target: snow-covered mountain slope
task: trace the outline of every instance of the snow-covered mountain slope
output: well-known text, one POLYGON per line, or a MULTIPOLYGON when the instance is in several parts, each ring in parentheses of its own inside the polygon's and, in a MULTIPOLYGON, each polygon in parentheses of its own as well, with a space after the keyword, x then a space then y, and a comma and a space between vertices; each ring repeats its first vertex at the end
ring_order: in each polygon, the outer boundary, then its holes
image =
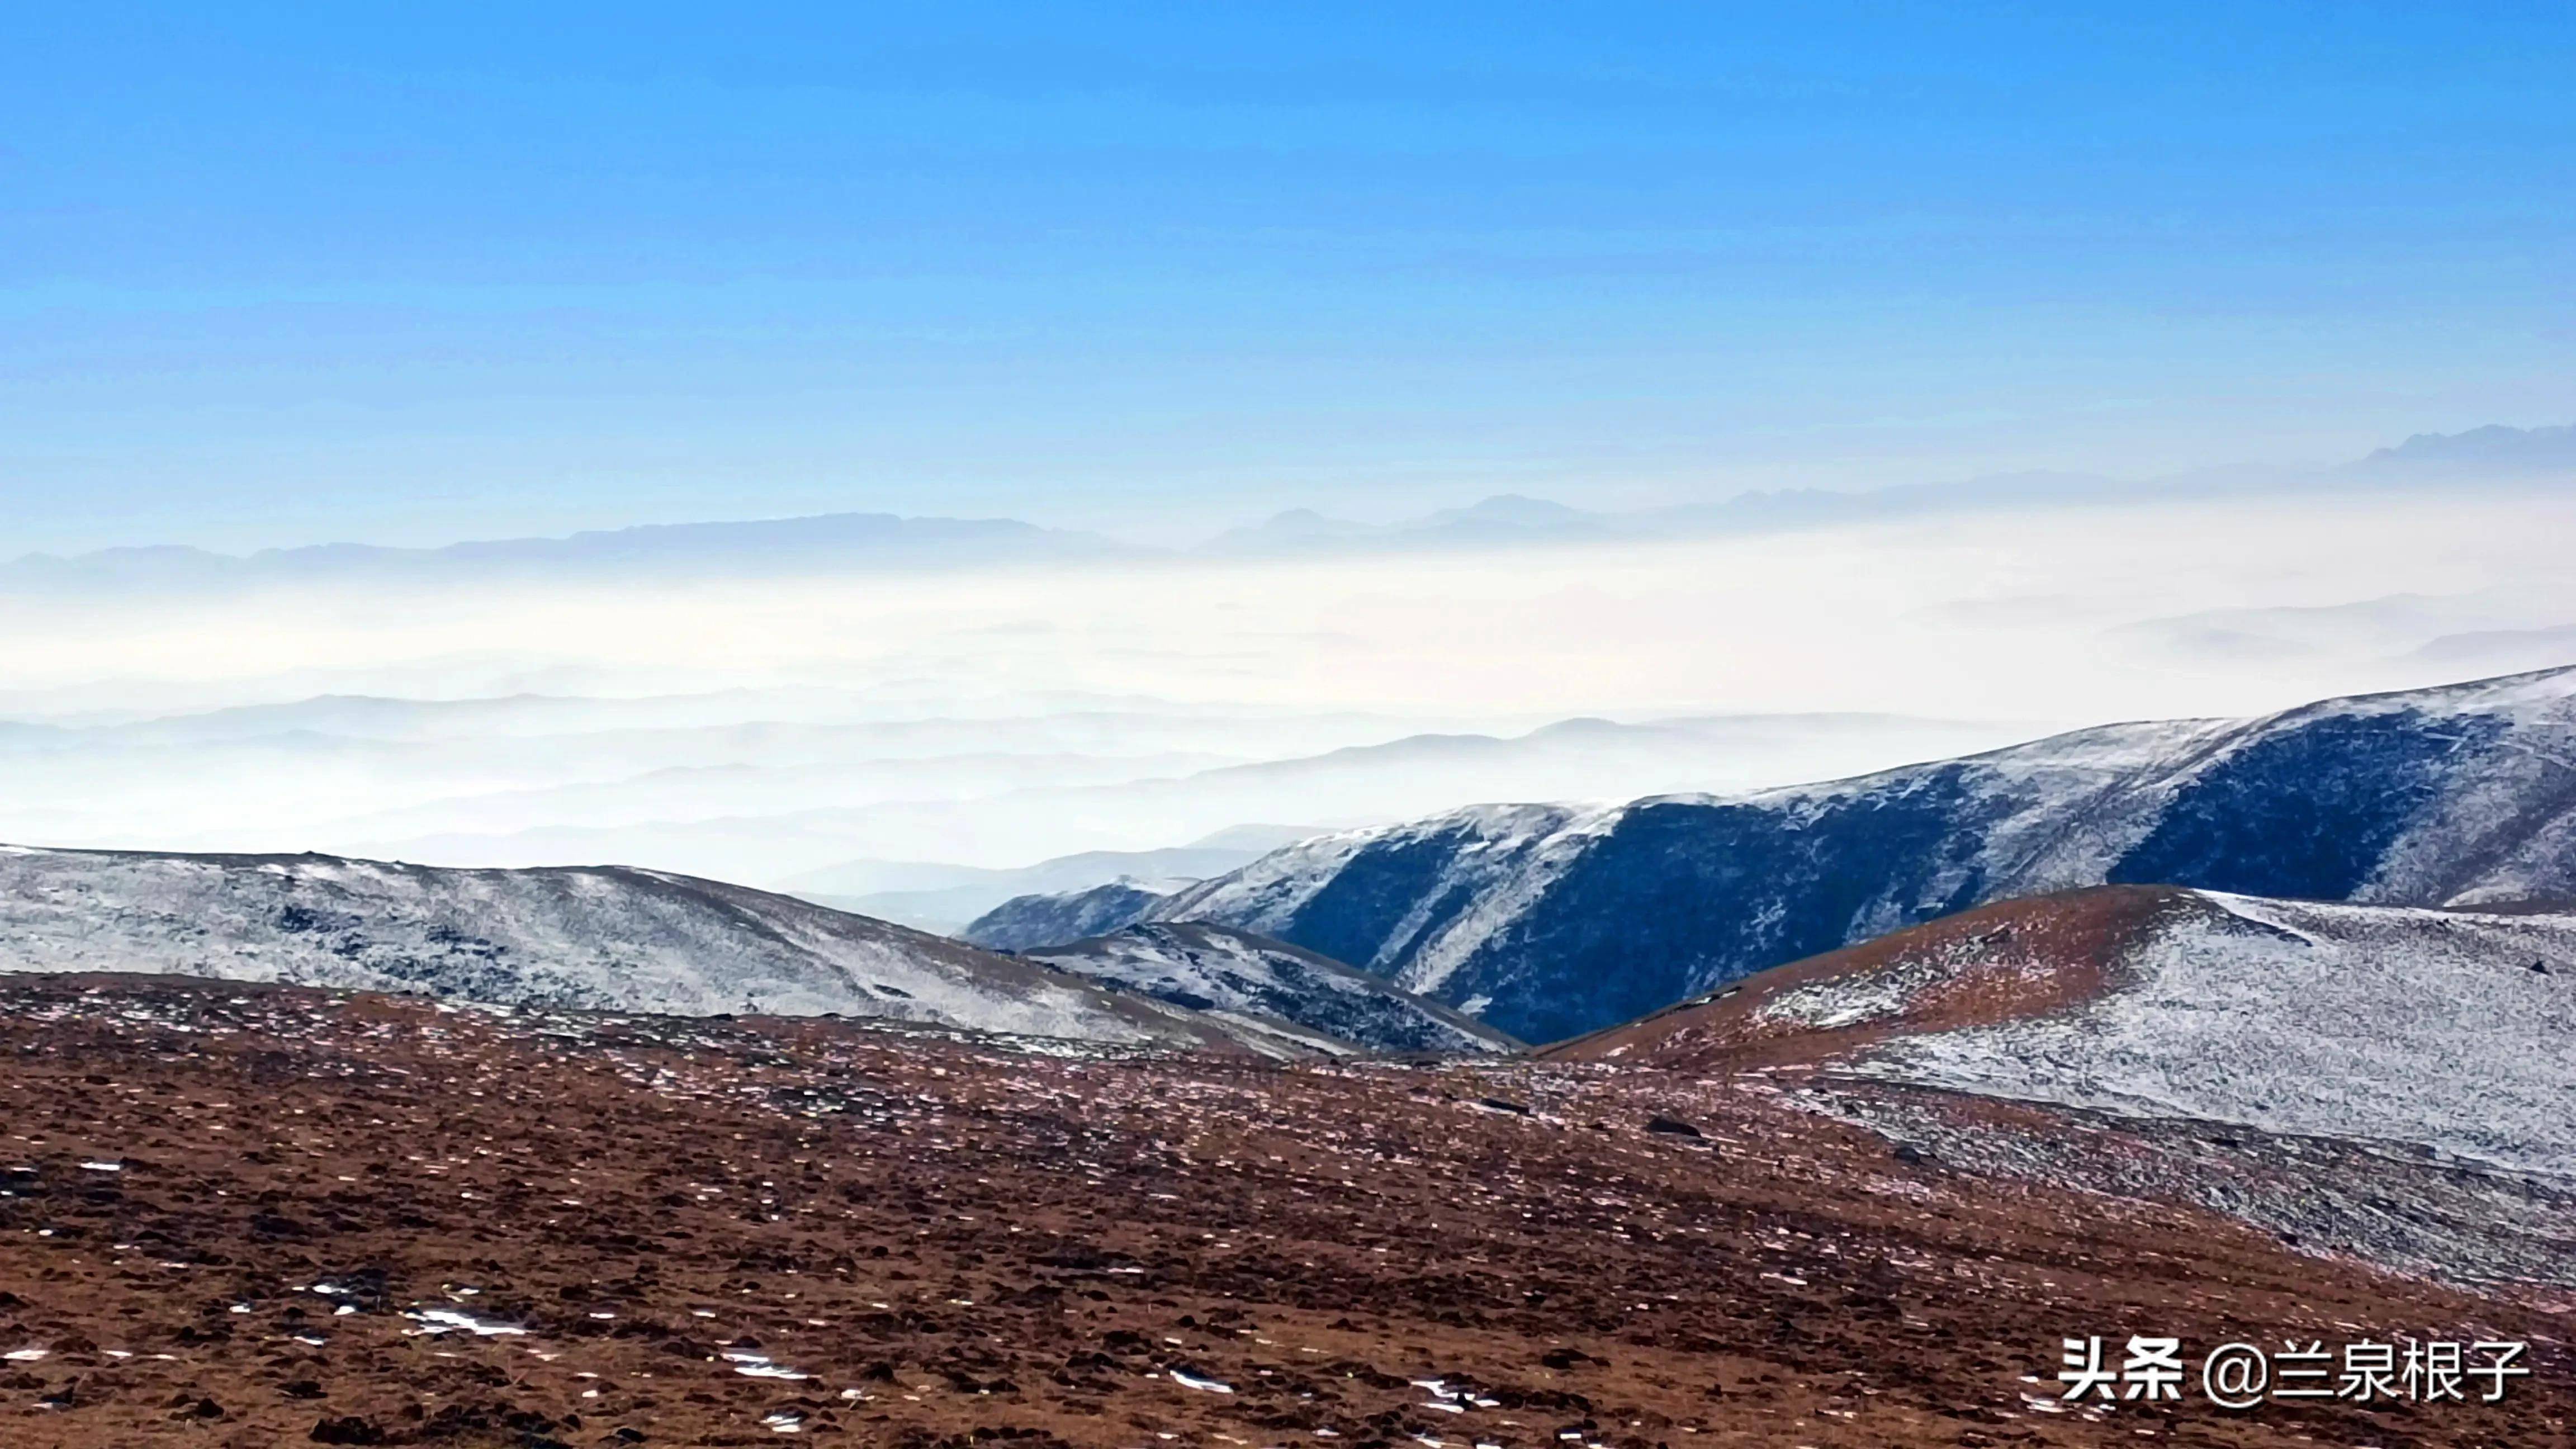
POLYGON ((1258 1048, 1263 1031, 1312 1041, 1307 1053, 1484 1054, 1515 1052, 1522 1044, 1465 1016, 1403 991, 1338 961, 1280 942, 1199 922, 1135 925, 1108 935, 1030 954, 1042 964, 1250 1028, 1244 1040, 1258 1048))
POLYGON ((2001 903, 1753 977, 1717 995, 1555 1048, 1552 1055, 1704 1071, 1805 1062, 1844 1075, 2141 1117, 2222 1121, 2275 1133, 2393 1141, 2503 1168, 2576 1175, 2576 926, 2576 912, 2501 913, 2299 902, 2158 887, 2107 887, 2001 903))
POLYGON ((406 990, 481 1002, 675 1013, 842 1014, 1127 1044, 1214 1045, 1225 1037, 1184 1014, 956 942, 785 897, 694 878, 623 868, 457 870, 312 856, 195 856, 0 847, 0 970, 174 974, 358 989, 406 990))
POLYGON ((1745 975, 1988 901, 2107 882, 2166 883, 2273 896, 2399 904, 2469 904, 2576 895, 2576 668, 2431 689, 2333 700, 2262 718, 2114 725, 1839 782, 1734 796, 1663 796, 1614 807, 1483 806, 1392 827, 1318 836, 1179 894, 1155 909, 1156 919, 1209 921, 1282 939, 1358 965, 1531 1041, 1555 1040, 1624 1020, 1745 975))
POLYGON ((1077 892, 1018 895, 973 920, 957 934, 959 939, 992 950, 1027 951, 1074 942, 1114 932, 1145 918, 1175 888, 1195 882, 1142 882, 1120 879, 1077 892))

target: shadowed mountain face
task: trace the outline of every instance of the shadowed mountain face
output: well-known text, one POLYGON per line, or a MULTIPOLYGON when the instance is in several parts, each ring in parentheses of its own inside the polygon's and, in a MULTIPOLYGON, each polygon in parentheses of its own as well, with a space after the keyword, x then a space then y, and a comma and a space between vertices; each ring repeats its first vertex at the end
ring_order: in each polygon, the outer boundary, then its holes
POLYGON ((1247 1040, 1268 1029, 1316 1054, 1366 1053, 1472 1055, 1516 1052, 1521 1044, 1473 1020, 1341 963, 1281 942, 1202 923, 1155 923, 1128 927, 1105 936, 1030 953, 1041 964, 1208 1015, 1247 1040))
POLYGON ((2271 895, 2428 906, 2576 895, 2576 668, 2435 689, 2330 701, 2263 718, 2112 726, 1862 778, 1738 797, 1668 796, 1610 808, 1480 807, 1391 828, 1318 837, 1173 897, 1155 917, 1215 921, 1343 958, 1526 1039, 1547 1041, 1597 1029, 1751 973, 1984 902, 2104 882, 2160 883, 2271 895))
POLYGON ((2436 723, 2416 714, 2326 716, 2252 741, 2203 770, 2163 811, 2149 835, 2124 853, 2106 876, 2116 883, 2175 883, 2316 899, 2343 899, 2362 889, 2409 825, 2433 808, 2479 754, 2492 749, 2508 727, 2502 716, 2469 714, 2436 723))
POLYGON ((766 893, 694 878, 624 868, 456 870, 321 857, 194 856, 39 850, 0 847, 0 971, 144 973, 422 993, 474 1002, 700 1015, 729 1012, 877 1017, 943 1026, 1144 1046, 1220 1045, 1226 1034, 1187 1015, 942 938, 766 893))

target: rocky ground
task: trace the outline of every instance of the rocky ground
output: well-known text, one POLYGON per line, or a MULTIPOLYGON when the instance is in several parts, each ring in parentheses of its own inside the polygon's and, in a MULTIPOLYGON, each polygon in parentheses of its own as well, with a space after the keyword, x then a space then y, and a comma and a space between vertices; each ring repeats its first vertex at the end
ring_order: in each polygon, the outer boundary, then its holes
POLYGON ((480 1013, 415 1000, 135 978, 15 977, 0 994, 0 1445, 761 1444, 792 1434, 874 1445, 1817 1445, 2155 1444, 2543 1445, 2572 1443, 2568 1311, 2546 1291, 2445 1288, 2204 1210, 2146 1178, 2092 1192, 1870 1132, 1847 1084, 1824 1112, 1798 1084, 1574 1063, 1279 1068, 1215 1058, 1152 1059, 848 1023, 480 1013), (2060 1338, 2134 1332, 2216 1342, 2402 1335, 2531 1339, 2537 1372, 2496 1406, 2156 1405, 2069 1411, 2055 1400, 2060 1338))

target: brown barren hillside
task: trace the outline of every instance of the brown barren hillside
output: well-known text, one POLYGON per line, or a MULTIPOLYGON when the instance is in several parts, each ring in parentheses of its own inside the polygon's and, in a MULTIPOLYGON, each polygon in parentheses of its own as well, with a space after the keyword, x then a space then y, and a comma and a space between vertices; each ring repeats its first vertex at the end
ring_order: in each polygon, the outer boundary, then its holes
POLYGON ((2202 908, 2191 892, 2155 886, 2108 886, 2019 899, 1971 910, 1758 974, 1726 988, 1622 1025, 1550 1046, 1540 1055, 1562 1061, 1612 1061, 1690 1071, 1736 1070, 1828 1060, 1890 1036, 1975 1026, 2062 1010, 2089 1001, 2117 983, 2123 953, 2161 918, 2202 908), (1782 997, 1819 983, 1871 979, 1889 983, 1892 1010, 1846 1025, 1823 1024, 1769 1012, 1782 997))
POLYGON ((2273 1234, 2141 1190, 2113 1196, 1892 1149, 1883 1136, 1803 1107, 1770 1085, 1569 1064, 1278 1067, 1211 1057, 1119 1058, 1095 1047, 1032 1053, 953 1033, 832 1022, 465 1012, 408 999, 140 978, 23 977, 0 981, 0 1081, 8 1173, 0 1233, 0 1445, 765 1445, 787 1434, 862 1445, 1545 1446, 2554 1444, 2568 1442, 2566 1315, 2295 1250, 2273 1234), (2053 1380, 2064 1335, 2170 1333, 2202 1349, 2233 1337, 2528 1337, 2539 1369, 2504 1402, 2405 1410, 2286 1404, 2233 1415, 2200 1401, 2065 1408, 2053 1380))
POLYGON ((1706 1082, 1764 1085, 1807 1108, 1859 1123, 1958 1166, 2105 1193, 2199 1203, 2272 1229, 2287 1242, 2556 1302, 2576 1279, 2576 1059, 2576 917, 2552 908, 2437 910, 2289 901, 2159 887, 2098 887, 1987 906, 1769 971, 1635 1022, 1551 1047, 1542 1056, 1706 1082))

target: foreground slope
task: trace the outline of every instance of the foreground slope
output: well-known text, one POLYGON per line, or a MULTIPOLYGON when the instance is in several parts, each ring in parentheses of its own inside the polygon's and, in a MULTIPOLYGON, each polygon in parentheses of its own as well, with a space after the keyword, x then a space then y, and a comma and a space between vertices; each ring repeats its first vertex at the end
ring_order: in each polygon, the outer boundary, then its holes
POLYGON ((767 893, 695 878, 619 867, 504 870, 446 869, 315 856, 199 856, 0 847, 0 971, 162 973, 353 988, 405 990, 480 1002, 704 1014, 727 1012, 833 1013, 1108 1042, 1198 1045, 1223 1039, 1183 1014, 945 939, 767 893))
POLYGON ((1291 1042, 1303 1039, 1328 1055, 1355 1049, 1370 1053, 1460 1055, 1510 1053, 1521 1044, 1456 1012, 1399 990, 1348 965, 1284 943, 1201 923, 1133 925, 1104 936, 1029 953, 1029 958, 1052 968, 1206 1014, 1247 1037, 1283 1025, 1291 1042))
POLYGON ((2504 914, 2284 901, 2168 888, 2104 887, 1987 907, 1751 978, 1724 993, 1555 1048, 1553 1055, 1702 1072, 1821 1063, 1831 1074, 2142 1118, 2188 1120, 2402 1146, 2441 1160, 2576 1177, 2576 915, 2534 912, 2504 914))
MULTIPOLYGON (((1900 1160, 1880 1138, 1746 1085, 1568 1064, 1281 1068, 1203 1055, 1114 1060, 1022 1055, 873 1023, 449 1011, 421 1001, 167 979, 0 977, 0 1092, 14 1137, 0 1182, 0 1442, 63 1449, 311 1444, 466 1446, 842 1444, 931 1449, 1274 1445, 1649 1449, 1679 1446, 2530 1445, 2565 1443, 2572 1418, 2563 1315, 2315 1256, 2205 1210, 1900 1160), (2503 1400, 2366 1409, 2332 1400, 2228 1413, 2202 1399, 2069 1406, 2053 1401, 2063 1336, 2171 1333, 2193 1362, 2229 1338, 2530 1338, 2533 1374, 2503 1400)), ((2126 1156, 2130 1137, 2091 1133, 2084 1157, 2126 1156)))
POLYGON ((1154 909, 1156 919, 1204 920, 1281 939, 1363 967, 1533 1042, 1605 1027, 1757 971, 1990 901, 2106 882, 2166 883, 2260 895, 2419 905, 2491 903, 2576 894, 2576 668, 2440 688, 2333 700, 2261 718, 2116 725, 1850 780, 1735 797, 1670 796, 1610 807, 1480 806, 1394 827, 1318 837, 1181 893, 1154 909))

